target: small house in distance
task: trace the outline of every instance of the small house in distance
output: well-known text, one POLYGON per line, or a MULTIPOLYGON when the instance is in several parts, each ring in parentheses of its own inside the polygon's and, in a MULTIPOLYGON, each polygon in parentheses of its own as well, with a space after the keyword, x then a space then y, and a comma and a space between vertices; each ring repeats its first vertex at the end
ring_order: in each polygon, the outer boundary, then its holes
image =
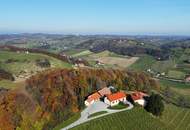
POLYGON ((186 76, 185 81, 186 82, 190 82, 190 75, 188 76, 186 76))
POLYGON ((106 96, 104 100, 105 103, 111 106, 114 106, 119 104, 119 102, 126 102, 126 94, 123 92, 118 92, 113 94, 107 95, 106 96))
POLYGON ((85 100, 85 105, 88 106, 92 104, 96 101, 99 101, 101 96, 98 92, 93 93, 92 95, 88 96, 87 100, 85 100))
POLYGON ((148 96, 148 95, 142 92, 135 92, 131 94, 131 96, 134 102, 140 104, 138 105, 145 106, 146 105, 146 101, 145 101, 144 97, 148 96))

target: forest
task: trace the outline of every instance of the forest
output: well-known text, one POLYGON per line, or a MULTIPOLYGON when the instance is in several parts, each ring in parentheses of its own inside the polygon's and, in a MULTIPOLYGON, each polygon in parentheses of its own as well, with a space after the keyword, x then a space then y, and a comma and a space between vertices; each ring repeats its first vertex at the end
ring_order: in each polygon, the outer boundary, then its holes
POLYGON ((36 130, 50 130, 62 121, 67 119, 75 113, 78 112, 84 108, 84 99, 91 93, 103 87, 111 85, 116 87, 117 89, 128 90, 139 90, 147 92, 150 92, 150 90, 154 89, 158 91, 160 90, 160 86, 158 82, 154 80, 148 75, 144 73, 140 72, 136 72, 120 70, 106 69, 90 69, 83 68, 79 69, 58 69, 46 71, 33 76, 26 81, 25 90, 24 92, 19 90, 0 90, 0 122, 2 122, 0 128, 4 128, 1 130, 21 130, 25 129, 36 130))

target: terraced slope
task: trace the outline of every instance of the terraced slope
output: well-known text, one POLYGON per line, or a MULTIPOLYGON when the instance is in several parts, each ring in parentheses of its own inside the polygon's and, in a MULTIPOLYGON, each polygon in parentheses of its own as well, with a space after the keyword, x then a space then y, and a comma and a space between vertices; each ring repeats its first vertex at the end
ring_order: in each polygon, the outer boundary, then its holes
POLYGON ((190 130, 190 109, 181 108, 170 104, 166 104, 165 107, 166 107, 164 112, 162 116, 158 118, 153 116, 141 108, 135 108, 130 111, 126 111, 110 115, 100 118, 91 121, 80 125, 72 129, 73 130, 97 130, 95 129, 102 130, 123 130, 127 129, 132 130, 190 130))
POLYGON ((123 130, 127 129, 132 130, 166 130, 166 125, 158 119, 152 117, 151 115, 141 108, 135 108, 130 111, 126 111, 118 113, 117 113, 100 118, 96 119, 78 126, 72 129, 73 130, 112 130, 123 130))

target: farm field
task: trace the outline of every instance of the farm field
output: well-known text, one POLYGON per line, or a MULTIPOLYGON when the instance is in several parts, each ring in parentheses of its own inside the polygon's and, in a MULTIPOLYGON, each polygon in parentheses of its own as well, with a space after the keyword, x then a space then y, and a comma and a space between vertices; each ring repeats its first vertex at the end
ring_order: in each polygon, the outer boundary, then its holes
POLYGON ((167 87, 168 86, 169 87, 181 89, 190 89, 190 83, 183 83, 171 81, 163 79, 162 80, 161 78, 160 83, 162 87, 167 87))
POLYGON ((166 130, 166 125, 158 119, 152 117, 151 115, 141 108, 134 108, 133 110, 116 113, 103 117, 95 119, 86 123, 80 125, 72 129, 73 130, 112 130, 116 130, 118 129, 122 130, 126 129, 133 130, 141 130, 139 129, 145 130, 143 129, 150 130, 157 129, 162 130, 166 130))
POLYGON ((70 64, 57 59, 43 54, 31 53, 27 54, 23 52, 24 53, 20 53, 5 51, 0 51, 0 68, 9 72, 15 77, 15 81, 14 82, 6 80, 4 80, 0 81, 0 87, 9 88, 7 89, 18 87, 16 86, 21 86, 24 80, 34 74, 38 72, 42 71, 46 69, 53 68, 70 68, 72 67, 70 64), (39 66, 36 65, 36 60, 38 60, 39 59, 48 59, 49 63, 50 61, 51 66, 47 68, 43 68, 39 66))
POLYGON ((167 105, 165 105, 165 110, 162 117, 160 117, 160 121, 164 123, 165 123, 167 128, 173 130, 190 130, 190 109, 177 107, 173 105, 169 104, 167 105))
POLYGON ((168 75, 170 78, 179 79, 184 79, 186 75, 185 73, 180 71, 174 70, 169 70, 168 75))
POLYGON ((60 68, 66 68, 71 67, 71 65, 67 63, 54 58, 46 55, 33 53, 25 54, 27 53, 19 53, 4 51, 0 51, 0 68, 4 69, 10 72, 15 75, 18 75, 21 71, 25 70, 29 72, 34 71, 40 71, 41 69, 40 67, 36 66, 35 61, 38 59, 48 59, 50 61, 51 67, 60 68), (7 63, 5 62, 9 59, 14 60, 12 63, 7 63))
POLYGON ((126 68, 133 64, 134 63, 138 60, 138 57, 125 58, 115 57, 102 57, 95 59, 102 63, 112 65, 118 66, 119 67, 126 68))
POLYGON ((104 64, 103 66, 106 67, 117 67, 126 68, 133 64, 134 63, 138 60, 138 57, 131 57, 120 55, 117 54, 109 51, 103 51, 98 53, 94 53, 88 50, 86 50, 81 52, 80 52, 73 55, 71 56, 77 57, 81 57, 87 60, 90 64, 94 66, 96 63, 96 61, 98 61, 104 64))
POLYGON ((76 54, 80 53, 87 50, 82 49, 71 49, 63 52, 67 55, 68 55, 72 56, 76 54))
POLYGON ((140 57, 139 58, 135 63, 130 66, 129 65, 129 69, 141 71, 147 71, 145 70, 150 69, 153 64, 157 62, 156 61, 152 56, 145 55, 140 57))
POLYGON ((114 130, 119 129, 146 130, 173 130, 190 130, 190 109, 180 108, 170 104, 166 104, 165 106, 165 110, 162 116, 158 118, 153 117, 153 116, 141 108, 135 108, 130 111, 126 111, 118 113, 117 113, 93 120, 86 123, 80 125, 74 128, 71 129, 74 130, 93 130, 97 129, 102 130, 114 130))
POLYGON ((88 50, 84 50, 86 51, 82 51, 78 53, 72 54, 73 57, 79 57, 86 56, 94 53, 88 50))

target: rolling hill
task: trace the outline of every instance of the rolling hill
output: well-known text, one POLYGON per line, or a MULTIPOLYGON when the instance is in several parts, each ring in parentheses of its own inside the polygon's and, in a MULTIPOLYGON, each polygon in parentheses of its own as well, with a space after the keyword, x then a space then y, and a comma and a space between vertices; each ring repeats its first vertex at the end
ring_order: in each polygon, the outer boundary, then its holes
POLYGON ((119 112, 121 113, 116 113, 100 118, 95 119, 86 123, 82 124, 71 129, 72 130, 93 130, 97 129, 102 130, 123 130, 127 129, 132 130, 178 130, 190 130, 190 110, 188 109, 182 109, 173 105, 169 104, 166 104, 165 107, 166 107, 164 112, 162 116, 158 118, 153 116, 147 112, 142 108, 137 107, 129 111, 119 112))

